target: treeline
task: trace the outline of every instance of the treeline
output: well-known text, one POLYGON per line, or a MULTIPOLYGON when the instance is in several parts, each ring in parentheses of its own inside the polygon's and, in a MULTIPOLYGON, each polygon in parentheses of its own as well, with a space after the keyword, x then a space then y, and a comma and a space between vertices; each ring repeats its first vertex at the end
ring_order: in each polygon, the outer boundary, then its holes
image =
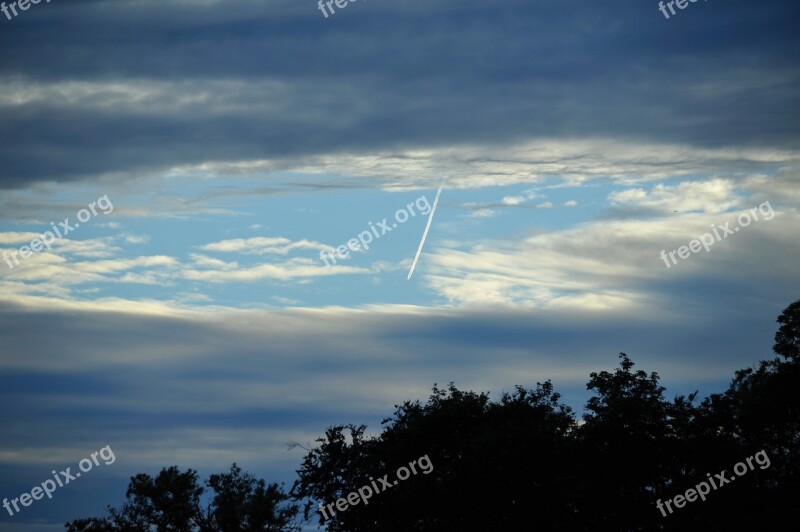
POLYGON ((634 369, 634 362, 622 352, 618 369, 591 374, 587 387, 592 394, 580 419, 560 398, 549 381, 530 389, 519 386, 493 402, 487 394, 435 386, 427 402, 409 401, 397 406, 378 437, 366 437, 364 425, 331 426, 304 458, 293 487, 288 491, 243 473, 234 465, 230 472, 213 476, 200 487, 196 472, 165 468, 158 476, 138 475, 132 478, 122 508, 110 508, 106 517, 78 520, 66 524, 68 531, 298 531, 300 517, 313 520, 330 532, 415 531, 475 532, 530 530, 797 530, 800 469, 800 304, 798 300, 782 312, 773 348, 779 357, 737 372, 727 390, 698 401, 696 394, 667 399, 657 374, 634 369), (332 503, 420 456, 428 456, 434 467, 429 474, 415 475, 362 503, 334 513, 326 521, 317 510, 319 502, 332 503), (734 465, 762 451, 769 457, 769 467, 757 467, 696 501, 672 509, 665 517, 655 502, 670 499, 721 471, 733 471, 734 465), (212 502, 203 509, 198 500, 207 488, 212 502))

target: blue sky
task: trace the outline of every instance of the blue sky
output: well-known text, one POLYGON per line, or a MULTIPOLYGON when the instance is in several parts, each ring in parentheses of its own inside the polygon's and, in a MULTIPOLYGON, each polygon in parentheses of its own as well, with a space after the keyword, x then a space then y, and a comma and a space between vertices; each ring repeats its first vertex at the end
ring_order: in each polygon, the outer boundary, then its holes
POLYGON ((776 316, 798 296, 800 157, 798 146, 798 5, 783 0, 700 2, 666 20, 653 2, 457 1, 358 2, 326 20, 312 1, 200 0, 42 2, 13 20, 0 20, 0 256, 5 257, 105 195, 112 206, 13 268, 0 260, 0 396, 5 414, 0 429, 0 498, 16 496, 105 445, 114 448, 116 463, 99 468, 13 517, 0 513, 0 530, 56 530, 67 519, 100 514, 105 504, 120 504, 128 477, 175 464, 209 474, 235 462, 256 475, 290 484, 303 454, 289 442, 311 443, 332 423, 368 423, 374 434, 397 402, 426 397, 435 382, 493 394, 551 379, 567 403, 581 410, 590 372, 613 368, 624 350, 642 369, 659 372, 670 394, 720 391, 737 370, 770 356, 776 316), (325 266, 319 254, 348 240, 423 197, 430 205, 443 182, 439 204, 413 278, 406 277, 428 220, 421 212, 332 267, 325 266), (673 250, 767 202, 772 214, 668 268, 659 253, 673 250))

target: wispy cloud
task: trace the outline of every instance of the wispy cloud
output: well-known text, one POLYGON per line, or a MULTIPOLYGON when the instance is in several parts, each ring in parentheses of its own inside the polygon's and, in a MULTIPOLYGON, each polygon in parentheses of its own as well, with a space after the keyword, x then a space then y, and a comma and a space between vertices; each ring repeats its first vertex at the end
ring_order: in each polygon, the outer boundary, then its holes
POLYGON ((207 244, 200 246, 201 250, 219 252, 264 255, 269 254, 286 255, 294 250, 311 250, 320 251, 330 249, 332 246, 308 240, 292 241, 286 238, 280 237, 254 237, 250 238, 231 239, 207 244))

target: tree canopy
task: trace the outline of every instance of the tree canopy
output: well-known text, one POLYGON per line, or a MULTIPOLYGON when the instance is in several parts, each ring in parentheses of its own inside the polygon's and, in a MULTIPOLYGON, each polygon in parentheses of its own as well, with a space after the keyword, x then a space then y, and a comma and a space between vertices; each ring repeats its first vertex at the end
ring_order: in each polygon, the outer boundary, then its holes
POLYGON ((139 474, 131 478, 126 494, 126 499, 121 508, 108 507, 108 517, 80 519, 65 524, 68 532, 136 531, 179 532, 211 532, 296 531, 301 529, 293 522, 298 512, 297 505, 285 502, 290 498, 277 484, 269 484, 241 471, 234 463, 228 473, 212 474, 205 483, 213 495, 207 508, 201 508, 200 498, 207 489, 199 485, 197 472, 191 469, 182 472, 175 466, 163 469, 155 477, 145 474, 139 474))

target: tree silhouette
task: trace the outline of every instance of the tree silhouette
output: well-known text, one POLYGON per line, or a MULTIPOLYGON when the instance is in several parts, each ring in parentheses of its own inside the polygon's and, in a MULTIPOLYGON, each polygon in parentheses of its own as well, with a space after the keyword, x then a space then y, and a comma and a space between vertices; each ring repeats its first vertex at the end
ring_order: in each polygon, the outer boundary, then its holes
MULTIPOLYGON (((575 422, 571 410, 558 402, 559 398, 548 381, 532 391, 518 386, 513 393, 504 394, 499 402, 490 402, 488 395, 461 391, 452 384, 446 389, 436 387, 426 404, 408 401, 397 407, 393 417, 384 421, 384 431, 379 438, 365 438, 363 426, 343 426, 330 428, 304 460, 292 493, 297 499, 309 498, 330 503, 369 483, 369 477, 393 474, 397 468, 420 456, 428 455, 434 466, 432 474, 413 476, 371 499, 368 505, 355 506, 325 522, 329 531, 406 530, 507 530, 528 522, 533 511, 541 527, 557 522, 570 512, 568 491, 570 474, 567 440, 575 422)), ((304 509, 307 519, 316 507, 309 502, 304 509)))
POLYGON ((797 519, 796 503, 800 490, 800 372, 800 357, 796 356, 800 314, 800 300, 786 308, 778 319, 781 326, 775 336, 775 352, 787 358, 785 362, 777 359, 761 361, 757 367, 737 371, 728 389, 724 393, 711 395, 703 401, 696 429, 704 444, 697 456, 709 468, 730 468, 730 464, 763 449, 771 459, 770 467, 756 475, 746 477, 733 488, 728 490, 704 509, 704 520, 735 528, 744 526, 780 530, 789 519, 797 519))
POLYGON ((297 506, 283 504, 289 498, 276 483, 268 485, 263 481, 243 472, 234 463, 229 473, 211 475, 207 484, 215 493, 207 513, 209 530, 228 532, 261 531, 277 532, 294 529, 291 524, 298 511, 297 506))
POLYGON ((299 511, 296 505, 284 504, 288 497, 277 484, 267 485, 264 480, 258 480, 242 471, 235 463, 228 473, 211 475, 207 482, 214 495, 207 509, 203 510, 200 505, 200 498, 206 490, 199 485, 196 471, 190 469, 182 473, 176 466, 164 469, 154 478, 146 474, 139 474, 131 478, 126 494, 126 500, 120 509, 108 507, 108 517, 80 519, 65 524, 68 532, 131 531, 183 532, 295 531, 300 529, 291 522, 299 511))
POLYGON ((578 453, 584 485, 580 493, 581 522, 598 528, 619 527, 623 529, 636 529, 652 520, 653 494, 665 489, 671 475, 677 434, 671 422, 673 410, 691 405, 683 401, 671 405, 664 397, 665 388, 660 385, 657 373, 648 374, 642 370, 632 371, 634 364, 625 353, 620 353, 620 367, 613 372, 591 373, 587 389, 595 391, 597 395, 590 398, 586 406, 585 422, 578 432, 581 452, 578 453))
POLYGON ((773 348, 776 353, 791 360, 800 360, 800 300, 798 300, 784 310, 777 320, 781 325, 775 337, 775 344, 773 348))

